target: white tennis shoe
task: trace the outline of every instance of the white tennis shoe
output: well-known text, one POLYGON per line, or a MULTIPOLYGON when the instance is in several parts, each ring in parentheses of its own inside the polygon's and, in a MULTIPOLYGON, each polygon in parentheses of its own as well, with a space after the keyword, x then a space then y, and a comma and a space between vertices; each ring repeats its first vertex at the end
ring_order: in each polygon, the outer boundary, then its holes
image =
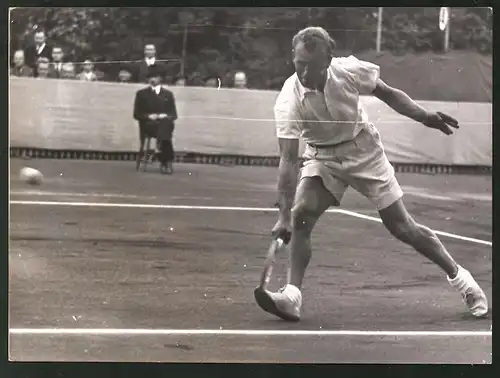
POLYGON ((299 289, 295 286, 288 284, 275 293, 259 288, 256 289, 254 293, 257 304, 265 311, 279 317, 284 320, 289 321, 300 321, 300 311, 302 303, 302 295, 299 289))
POLYGON ((447 278, 450 285, 460 292, 464 302, 473 316, 478 317, 484 317, 488 312, 488 302, 485 294, 472 276, 470 272, 460 266, 459 265, 457 275, 454 279, 447 278))
MULTIPOLYGON (((300 290, 296 287, 292 285, 287 285, 275 293, 263 289, 257 288, 254 293, 258 305, 265 311, 287 321, 299 321, 302 302, 302 295, 300 290)), ((488 312, 488 302, 485 294, 469 272, 459 265, 458 273, 454 279, 447 278, 451 286, 455 288, 462 296, 464 302, 473 316, 478 317, 484 317, 488 312)))

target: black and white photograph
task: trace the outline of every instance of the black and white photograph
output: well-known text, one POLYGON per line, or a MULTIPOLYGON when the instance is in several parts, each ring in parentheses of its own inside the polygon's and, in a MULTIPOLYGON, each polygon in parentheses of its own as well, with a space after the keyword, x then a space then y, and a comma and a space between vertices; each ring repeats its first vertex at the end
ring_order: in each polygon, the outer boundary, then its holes
POLYGON ((474 7, 198 7, 59 7, 18 7, 9 9, 9 247, 8 252, 9 362, 33 362, 377 364, 492 364, 493 262, 492 189, 493 9, 474 7))

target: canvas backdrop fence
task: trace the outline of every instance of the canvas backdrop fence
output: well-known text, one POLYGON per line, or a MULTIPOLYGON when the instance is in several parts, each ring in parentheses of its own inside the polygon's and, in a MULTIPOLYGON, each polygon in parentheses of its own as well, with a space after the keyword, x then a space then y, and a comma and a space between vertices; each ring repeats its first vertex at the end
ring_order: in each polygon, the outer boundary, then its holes
MULTIPOLYGON (((138 126, 132 115, 135 92, 144 86, 135 84, 88 82, 42 79, 10 78, 9 111, 10 143, 11 147, 113 152, 136 152, 138 148, 138 126)), ((273 157, 278 155, 273 116, 273 106, 278 93, 274 91, 200 88, 194 87, 171 87, 176 99, 179 116, 174 133, 174 144, 177 151, 199 153, 273 157)), ((492 166, 492 103, 464 103, 419 101, 424 107, 449 113, 460 121, 462 127, 455 135, 448 137, 399 115, 374 97, 362 97, 362 101, 372 121, 379 130, 388 156, 392 163, 492 166)))

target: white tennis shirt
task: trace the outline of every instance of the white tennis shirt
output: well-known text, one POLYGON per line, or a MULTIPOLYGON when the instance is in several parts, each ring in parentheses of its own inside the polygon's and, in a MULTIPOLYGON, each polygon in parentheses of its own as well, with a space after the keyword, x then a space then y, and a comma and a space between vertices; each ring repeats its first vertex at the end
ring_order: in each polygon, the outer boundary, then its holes
POLYGON ((287 79, 276 101, 274 111, 278 138, 291 139, 297 139, 301 138, 307 143, 318 145, 332 145, 351 140, 368 124, 368 116, 360 104, 359 96, 372 93, 380 74, 380 67, 369 62, 359 60, 353 56, 333 58, 327 72, 328 74, 325 86, 324 93, 306 88, 299 81, 296 73, 287 79))

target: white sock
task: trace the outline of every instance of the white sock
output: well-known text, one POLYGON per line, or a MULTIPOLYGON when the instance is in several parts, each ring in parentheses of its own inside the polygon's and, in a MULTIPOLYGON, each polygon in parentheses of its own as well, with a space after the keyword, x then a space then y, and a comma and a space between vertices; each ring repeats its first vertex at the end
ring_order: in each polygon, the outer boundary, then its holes
POLYGON ((299 288, 293 285, 289 284, 287 284, 285 288, 284 293, 294 300, 300 300, 301 296, 301 292, 299 288))
POLYGON ((448 281, 451 285, 460 289, 465 283, 468 275, 470 274, 468 271, 459 265, 458 270, 456 276, 452 279, 448 278, 447 276, 448 281))

